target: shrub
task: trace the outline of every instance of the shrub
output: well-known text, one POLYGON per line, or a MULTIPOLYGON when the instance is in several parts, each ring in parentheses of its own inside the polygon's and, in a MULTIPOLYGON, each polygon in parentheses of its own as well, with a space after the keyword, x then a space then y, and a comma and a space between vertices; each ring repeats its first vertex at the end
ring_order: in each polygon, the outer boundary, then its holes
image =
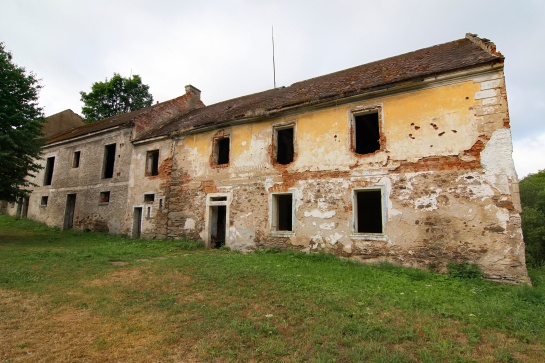
POLYGON ((473 263, 461 263, 449 262, 447 267, 448 269, 448 275, 455 278, 472 279, 482 279, 482 272, 480 268, 477 264, 473 263))

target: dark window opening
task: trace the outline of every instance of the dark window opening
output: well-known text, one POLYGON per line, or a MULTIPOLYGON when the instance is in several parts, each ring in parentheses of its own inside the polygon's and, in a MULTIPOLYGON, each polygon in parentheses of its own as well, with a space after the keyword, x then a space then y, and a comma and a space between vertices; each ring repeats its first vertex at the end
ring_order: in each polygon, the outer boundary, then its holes
POLYGON ((217 161, 216 164, 219 165, 228 164, 229 162, 229 155, 230 139, 228 138, 224 138, 220 139, 216 139, 216 157, 217 161))
POLYGON ((383 233, 382 202, 382 195, 381 190, 364 190, 356 193, 357 213, 357 233, 383 233))
POLYGON ((159 174, 158 170, 159 162, 159 150, 152 150, 154 151, 149 151, 147 152, 146 165, 146 175, 151 176, 155 176, 159 174))
POLYGON ((112 178, 113 176, 114 170, 115 156, 116 148, 116 144, 105 145, 104 161, 104 165, 103 178, 112 178))
POLYGON ((55 157, 48 157, 46 161, 45 175, 44 178, 44 186, 47 185, 51 185, 52 183, 53 171, 54 169, 55 157))
POLYGON ((354 116, 354 121, 355 135, 354 140, 355 148, 355 152, 359 154, 365 154, 372 153, 380 149, 380 133, 378 112, 373 113, 368 113, 354 116))
POLYGON ((110 192, 108 191, 104 191, 106 192, 100 192, 100 198, 99 202, 102 203, 109 203, 110 199, 110 192))
POLYGON ((155 194, 144 194, 144 202, 154 202, 155 198, 155 194))
POLYGON ((284 129, 277 129, 277 163, 284 165, 288 164, 292 162, 294 157, 294 128, 288 128, 284 129))
POLYGON ((163 208, 163 200, 161 197, 159 200, 159 210, 162 210, 163 208))
POLYGON ((210 196, 210 201, 227 201, 227 196, 212 196, 211 198, 210 196))
POLYGON ((147 207, 147 218, 150 218, 151 216, 151 207, 147 207))
POLYGON ((47 206, 48 202, 48 196, 42 196, 41 199, 40 206, 44 206, 43 207, 47 206))
POLYGON ((292 204, 292 194, 279 194, 274 196, 276 209, 274 215, 276 219, 276 231, 292 231, 292 213, 293 209, 292 204))
POLYGON ((74 168, 78 168, 80 163, 80 158, 81 152, 79 151, 77 151, 75 152, 74 153, 72 167, 74 168))

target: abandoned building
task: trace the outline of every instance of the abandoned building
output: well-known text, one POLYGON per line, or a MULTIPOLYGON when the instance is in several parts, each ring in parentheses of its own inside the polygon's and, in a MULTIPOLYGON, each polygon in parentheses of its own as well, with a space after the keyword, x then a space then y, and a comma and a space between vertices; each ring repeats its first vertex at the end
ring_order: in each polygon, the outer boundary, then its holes
MULTIPOLYGON (((133 112, 70 129, 49 137, 43 149, 42 171, 38 173, 27 208, 28 217, 53 226, 128 234, 135 237, 203 240, 208 247, 226 246, 237 249, 273 248, 329 252, 349 258, 370 262, 387 261, 406 266, 444 270, 448 262, 477 262, 488 279, 512 282, 527 282, 517 179, 512 158, 512 144, 502 57, 491 41, 469 33, 465 38, 277 88, 206 106, 200 101, 200 90, 188 85, 185 94, 179 98, 133 112)), ((9 213, 16 214, 17 205, 12 205, 9 213)))

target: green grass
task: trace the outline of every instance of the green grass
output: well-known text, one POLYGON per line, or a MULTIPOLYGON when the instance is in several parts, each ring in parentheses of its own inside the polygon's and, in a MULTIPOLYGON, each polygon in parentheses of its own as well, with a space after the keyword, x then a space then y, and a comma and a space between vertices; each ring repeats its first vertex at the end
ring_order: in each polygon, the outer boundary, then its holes
POLYGON ((115 355, 118 361, 179 361, 392 362, 545 362, 545 268, 529 270, 535 287, 502 285, 477 279, 465 279, 384 264, 377 266, 360 265, 324 254, 265 251, 247 254, 224 250, 204 250, 198 242, 133 240, 113 235, 58 231, 30 221, 0 216, 0 361, 17 361, 39 356, 46 361, 103 361, 115 355), (56 350, 51 350, 52 338, 46 338, 57 331, 56 350), (20 333, 31 328, 33 335, 20 333))

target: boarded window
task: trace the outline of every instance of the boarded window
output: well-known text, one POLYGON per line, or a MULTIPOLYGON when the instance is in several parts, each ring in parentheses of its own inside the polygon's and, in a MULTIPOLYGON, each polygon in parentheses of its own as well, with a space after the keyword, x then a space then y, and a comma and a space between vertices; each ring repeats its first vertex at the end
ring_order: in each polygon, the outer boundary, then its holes
POLYGON ((45 173, 44 178, 44 186, 52 184, 52 180, 54 167, 55 161, 55 157, 48 157, 46 161, 45 173))
POLYGON ((379 189, 371 189, 367 190, 360 190, 355 192, 355 202, 356 206, 355 211, 355 228, 357 233, 383 233, 383 226, 382 191, 379 189))
POLYGON ((368 154, 380 150, 380 137, 379 116, 378 112, 373 112, 358 115, 354 115, 354 149, 357 154, 368 154))
POLYGON ((149 176, 155 176, 159 174, 158 172, 159 160, 159 150, 153 150, 147 152, 146 161, 146 175, 149 176))
POLYGON ((103 178, 112 178, 114 173, 115 156, 116 150, 116 144, 105 145, 103 171, 103 178))
POLYGON ((109 203, 110 199, 110 191, 103 191, 105 192, 100 192, 100 196, 99 203, 109 203))
POLYGON ((74 168, 78 168, 80 164, 80 160, 81 152, 79 151, 75 151, 73 155, 73 160, 72 167, 74 168))
POLYGON ((288 128, 276 129, 276 161, 280 164, 284 165, 288 164, 292 162, 294 158, 294 130, 293 126, 288 128))
POLYGON ((223 138, 215 139, 214 152, 214 160, 216 165, 220 165, 229 164, 230 154, 229 156, 230 148, 230 139, 227 137, 223 138))
POLYGON ((293 194, 273 194, 272 213, 272 229, 275 231, 293 231, 293 194))

